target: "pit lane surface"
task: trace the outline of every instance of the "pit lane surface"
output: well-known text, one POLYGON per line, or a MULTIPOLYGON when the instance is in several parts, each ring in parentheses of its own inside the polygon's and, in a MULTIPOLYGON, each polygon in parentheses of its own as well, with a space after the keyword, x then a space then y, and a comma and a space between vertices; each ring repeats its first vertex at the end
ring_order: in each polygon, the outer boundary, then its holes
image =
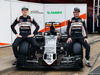
MULTIPOLYGON (((19 69, 14 66, 12 66, 12 64, 14 61, 14 56, 12 55, 13 53, 11 49, 11 47, 1 48, 0 49, 0 75, 89 75, 87 74, 93 75, 97 75, 91 72, 97 67, 100 66, 100 38, 99 36, 94 38, 95 37, 92 37, 94 35, 90 35, 90 37, 91 37, 93 38, 89 39, 91 46, 91 57, 90 59, 92 67, 90 68, 89 68, 85 66, 84 67, 84 68, 80 70, 76 69, 19 69), (96 41, 92 42, 92 41, 96 39, 96 41)), ((84 66, 85 64, 85 58, 84 60, 84 66)), ((99 73, 98 75, 100 75, 99 73)))

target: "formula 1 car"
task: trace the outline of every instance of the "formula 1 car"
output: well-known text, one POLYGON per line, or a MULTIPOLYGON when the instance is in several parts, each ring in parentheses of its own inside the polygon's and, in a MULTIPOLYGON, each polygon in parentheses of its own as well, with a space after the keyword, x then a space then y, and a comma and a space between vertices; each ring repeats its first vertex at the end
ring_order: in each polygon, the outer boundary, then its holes
POLYGON ((38 45, 38 49, 35 54, 37 58, 37 60, 31 59, 32 55, 32 51, 34 51, 34 50, 31 46, 27 41, 22 42, 19 46, 19 54, 20 54, 18 59, 17 61, 17 65, 16 65, 17 67, 28 68, 36 68, 34 69, 39 68, 83 68, 83 49, 81 44, 77 42, 75 42, 70 51, 71 53, 70 52, 70 57, 65 56, 66 53, 65 49, 66 43, 68 36, 67 38, 67 34, 63 33, 62 35, 61 32, 61 23, 57 22, 46 22, 45 25, 45 31, 42 35, 42 33, 38 33, 34 38, 36 39, 38 45), (58 31, 54 28, 60 28, 60 31, 58 31))

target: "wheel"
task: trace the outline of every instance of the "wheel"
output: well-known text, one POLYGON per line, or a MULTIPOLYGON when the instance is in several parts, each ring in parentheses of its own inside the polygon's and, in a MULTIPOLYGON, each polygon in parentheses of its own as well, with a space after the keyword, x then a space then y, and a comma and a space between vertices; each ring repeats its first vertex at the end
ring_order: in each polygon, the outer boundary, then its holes
POLYGON ((82 55, 83 57, 83 49, 81 44, 77 42, 73 44, 73 54, 76 55, 82 55))
POLYGON ((73 44, 73 51, 75 57, 75 55, 79 55, 80 56, 81 54, 81 62, 78 64, 82 67, 80 68, 83 68, 83 59, 82 61, 83 57, 83 49, 81 44, 77 42, 73 44))
POLYGON ((22 55, 27 55, 28 54, 29 44, 29 43, 25 41, 21 43, 19 47, 19 53, 22 55))

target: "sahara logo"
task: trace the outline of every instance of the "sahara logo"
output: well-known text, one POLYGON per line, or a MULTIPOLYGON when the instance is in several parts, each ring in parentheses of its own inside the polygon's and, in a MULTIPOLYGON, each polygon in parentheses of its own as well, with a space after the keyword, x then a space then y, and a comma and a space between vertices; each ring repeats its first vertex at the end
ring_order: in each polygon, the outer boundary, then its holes
POLYGON ((34 10, 29 13, 31 14, 42 14, 44 13, 37 10, 34 10))
POLYGON ((47 14, 62 14, 62 11, 47 11, 47 14))

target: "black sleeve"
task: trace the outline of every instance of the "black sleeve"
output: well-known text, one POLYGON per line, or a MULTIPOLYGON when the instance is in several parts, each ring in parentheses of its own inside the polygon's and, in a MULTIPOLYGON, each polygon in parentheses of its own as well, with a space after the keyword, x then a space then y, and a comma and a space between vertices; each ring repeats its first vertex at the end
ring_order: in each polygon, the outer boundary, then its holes
POLYGON ((15 25, 16 26, 18 22, 17 19, 12 23, 11 28, 14 34, 18 34, 17 33, 15 29, 15 25))
POLYGON ((100 20, 100 16, 97 16, 97 19, 100 20))
POLYGON ((88 34, 86 26, 85 21, 83 23, 85 34, 86 34, 85 37, 86 39, 88 36, 88 34))
POLYGON ((35 24, 36 29, 34 30, 33 34, 37 34, 38 31, 40 27, 39 26, 35 20, 33 18, 33 21, 31 22, 34 26, 35 24))
POLYGON ((67 32, 68 38, 72 36, 68 33, 71 33, 69 32, 71 23, 69 22, 71 21, 68 21, 67 28, 67 32))

